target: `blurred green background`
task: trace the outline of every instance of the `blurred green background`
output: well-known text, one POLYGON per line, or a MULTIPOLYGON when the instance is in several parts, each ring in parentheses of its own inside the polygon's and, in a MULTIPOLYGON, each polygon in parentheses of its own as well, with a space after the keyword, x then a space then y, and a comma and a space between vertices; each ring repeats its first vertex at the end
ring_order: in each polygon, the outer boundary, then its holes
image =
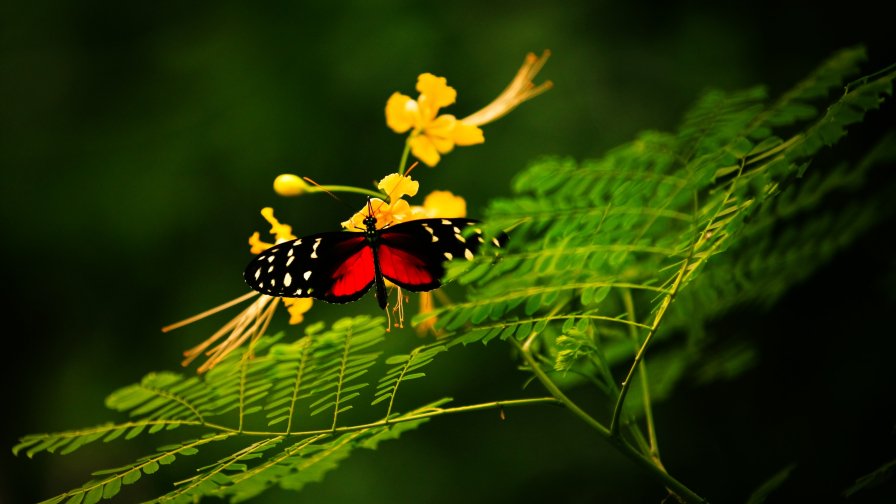
MULTIPOLYGON (((679 4, 624 2, 380 2, 138 3, 72 1, 9 3, 0 6, 0 139, 6 307, 3 446, 11 447, 20 435, 92 425, 114 417, 102 407, 105 394, 156 369, 179 369, 180 353, 205 338, 227 315, 164 335, 158 328, 242 294, 241 270, 248 260, 247 235, 268 228, 257 211, 270 205, 301 234, 335 229, 347 211, 324 195, 284 200, 270 190, 275 175, 291 171, 325 183, 366 185, 395 169, 404 140, 386 128, 382 109, 393 90, 413 95, 416 76, 426 70, 448 78, 460 97, 449 111, 463 117, 489 102, 511 79, 527 51, 554 53, 538 80, 551 79, 556 88, 485 128, 486 144, 455 150, 436 169, 417 168, 423 191, 446 188, 467 197, 470 214, 476 217, 490 198, 507 194, 511 177, 531 160, 547 153, 593 158, 645 129, 673 129, 686 109, 705 88, 735 89, 767 83, 773 95, 784 90, 837 48, 866 43, 873 71, 895 61, 891 20, 866 1, 824 7, 815 2, 751 2, 736 6, 701 0, 679 4)), ((718 502, 742 501, 759 483, 793 461, 799 465, 783 496, 835 496, 855 479, 894 456, 892 342, 878 340, 893 331, 883 317, 896 306, 893 253, 883 242, 895 229, 887 223, 800 287, 769 315, 744 310, 714 329, 758 339, 762 353, 760 365, 732 383, 684 390, 656 411, 667 468, 689 486, 718 502)), ((626 502, 658 502, 664 492, 568 414, 555 408, 510 410, 506 422, 489 413, 439 419, 376 452, 358 452, 325 480, 298 495, 277 491, 266 494, 262 502, 626 502)), ((0 502, 28 502, 54 495, 86 481, 89 471, 133 460, 162 442, 147 436, 138 443, 114 443, 64 456, 14 457, 6 449, 0 481, 0 502)), ((455 352, 433 369, 419 400, 449 395, 462 402, 520 396, 524 375, 516 371, 508 347, 494 344, 455 352)), ((346 307, 317 305, 308 320, 379 311, 372 298, 346 307)), ((872 117, 866 131, 892 127, 893 106, 872 117)), ((414 344, 417 336, 407 330, 390 335, 399 350, 414 344)), ((166 491, 146 477, 135 500, 166 491)))

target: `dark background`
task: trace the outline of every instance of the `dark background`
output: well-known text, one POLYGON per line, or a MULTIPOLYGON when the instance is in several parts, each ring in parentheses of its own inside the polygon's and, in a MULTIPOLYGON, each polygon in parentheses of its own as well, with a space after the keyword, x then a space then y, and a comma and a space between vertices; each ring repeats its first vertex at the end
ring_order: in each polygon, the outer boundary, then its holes
MULTIPOLYGON (((157 369, 178 369, 180 352, 204 339, 228 315, 165 335, 158 328, 246 292, 239 273, 249 258, 246 237, 267 227, 257 210, 270 205, 301 234, 335 229, 347 212, 323 195, 286 200, 273 195, 270 183, 279 172, 301 173, 323 183, 365 185, 395 169, 404 140, 386 128, 382 109, 393 90, 413 95, 416 76, 426 70, 448 78, 460 97, 449 111, 463 117, 487 103, 509 82, 527 51, 554 53, 538 80, 553 79, 556 88, 485 129, 485 145, 457 149, 435 169, 418 168, 423 190, 448 189, 466 196, 472 217, 492 198, 507 194, 512 175, 543 153, 593 158, 645 129, 671 129, 704 88, 737 89, 762 83, 780 93, 838 48, 866 43, 873 71, 894 62, 892 19, 866 1, 822 6, 815 2, 684 3, 576 2, 442 2, 424 6, 407 1, 323 3, 130 3, 71 2, 0 3, 0 123, 2 251, 6 314, 2 446, 11 447, 20 435, 88 426, 114 418, 101 403, 107 393, 157 369)), ((769 314, 747 308, 714 327, 759 342, 760 364, 734 382, 684 389, 656 409, 665 465, 681 480, 715 502, 740 502, 763 481, 791 462, 798 467, 777 498, 833 500, 858 477, 894 457, 893 354, 894 259, 887 242, 895 227, 885 222, 791 293, 769 314)), ((527 502, 659 502, 664 491, 562 409, 515 409, 503 423, 491 412, 441 419, 374 452, 360 451, 320 483, 298 495, 273 490, 264 502, 527 502)), ((87 480, 89 471, 131 461, 163 442, 145 435, 143 445, 117 442, 65 456, 1 457, 0 502, 28 502, 58 494, 87 480)), ((419 400, 447 395, 461 403, 517 396, 522 379, 501 343, 454 352, 434 367, 419 400)), ((346 307, 316 305, 309 320, 377 311, 371 298, 346 307)), ((892 125, 893 106, 872 116, 861 133, 874 136, 892 125)), ((397 352, 415 344, 417 335, 398 331, 389 336, 397 352)), ((863 499, 882 502, 895 494, 893 482, 863 499)), ((145 477, 139 500, 165 491, 145 477)))

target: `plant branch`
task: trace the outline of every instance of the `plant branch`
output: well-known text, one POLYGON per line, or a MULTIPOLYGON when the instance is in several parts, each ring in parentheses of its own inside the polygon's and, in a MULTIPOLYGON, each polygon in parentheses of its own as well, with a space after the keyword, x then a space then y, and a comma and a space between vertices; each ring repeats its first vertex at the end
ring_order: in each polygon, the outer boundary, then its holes
MULTIPOLYGON (((646 364, 643 358, 639 365, 639 373, 641 380, 642 400, 644 409, 645 419, 647 426, 650 456, 659 464, 660 460, 659 450, 652 410, 652 406, 649 387, 646 364)), ((622 293, 623 300, 629 319, 634 322, 636 319, 635 309, 631 293, 627 288, 622 293)), ((634 326, 630 326, 629 330, 633 343, 637 346, 638 338, 637 331, 634 326)))
POLYGON ((387 426, 394 424, 445 415, 492 409, 539 404, 561 404, 555 397, 538 397, 532 398, 509 400, 502 400, 450 408, 432 408, 424 410, 417 410, 389 419, 385 419, 375 422, 326 429, 286 432, 238 430, 218 424, 208 422, 201 424, 192 423, 189 425, 199 425, 225 432, 253 436, 303 436, 349 432, 387 426))
POLYGON ((650 458, 646 457, 622 438, 611 434, 609 429, 588 414, 566 396, 544 372, 532 356, 530 346, 535 337, 539 333, 534 332, 521 346, 515 339, 511 339, 519 348, 523 357, 529 365, 535 375, 554 397, 558 401, 587 424, 595 429, 603 437, 631 460, 661 481, 663 485, 681 501, 688 503, 706 503, 704 499, 666 472, 663 467, 650 458))
POLYGON ((647 347, 659 328, 667 310, 671 304, 675 297, 689 268, 689 265, 694 253, 697 241, 695 241, 690 248, 688 256, 683 262, 668 293, 662 301, 657 311, 650 329, 639 349, 625 379, 622 384, 619 396, 615 405, 610 426, 610 431, 611 435, 616 436, 618 432, 618 425, 624 402, 631 385, 633 376, 636 369, 644 357, 647 347))
POLYGON ((398 171, 399 175, 404 175, 406 166, 410 151, 410 138, 409 136, 405 143, 405 145, 399 165, 398 171))

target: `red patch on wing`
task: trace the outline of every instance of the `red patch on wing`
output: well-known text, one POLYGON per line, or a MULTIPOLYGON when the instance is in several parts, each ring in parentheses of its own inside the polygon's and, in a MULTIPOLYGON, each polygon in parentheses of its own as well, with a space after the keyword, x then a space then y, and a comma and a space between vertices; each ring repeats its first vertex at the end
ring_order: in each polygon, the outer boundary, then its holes
POLYGON ((424 287, 425 291, 439 286, 438 280, 429 270, 424 260, 406 251, 383 244, 378 248, 378 257, 382 274, 389 279, 402 286, 411 289, 415 287, 424 287))
POLYGON ((365 246, 346 259, 333 271, 332 276, 333 282, 329 290, 329 294, 336 297, 346 297, 351 296, 367 289, 374 280, 374 267, 372 250, 369 246, 365 246))

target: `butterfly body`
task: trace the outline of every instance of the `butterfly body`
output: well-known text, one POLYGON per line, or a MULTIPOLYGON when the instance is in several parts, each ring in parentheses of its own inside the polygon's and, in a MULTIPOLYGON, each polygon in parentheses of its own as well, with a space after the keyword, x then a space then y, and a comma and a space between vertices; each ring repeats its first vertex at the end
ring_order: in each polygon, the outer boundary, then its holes
MULTIPOLYGON (((403 288, 415 292, 427 291, 439 287, 444 273, 444 262, 456 258, 471 260, 484 239, 479 228, 468 234, 464 230, 479 221, 462 218, 413 220, 378 229, 374 217, 364 219, 365 232, 335 232, 321 233, 278 244, 259 254, 247 267, 243 278, 252 289, 275 297, 311 297, 334 303, 344 303, 360 299, 374 284, 377 301, 384 310, 387 304, 386 279, 403 288)), ((501 245, 501 241, 495 239, 495 245, 501 245)))

